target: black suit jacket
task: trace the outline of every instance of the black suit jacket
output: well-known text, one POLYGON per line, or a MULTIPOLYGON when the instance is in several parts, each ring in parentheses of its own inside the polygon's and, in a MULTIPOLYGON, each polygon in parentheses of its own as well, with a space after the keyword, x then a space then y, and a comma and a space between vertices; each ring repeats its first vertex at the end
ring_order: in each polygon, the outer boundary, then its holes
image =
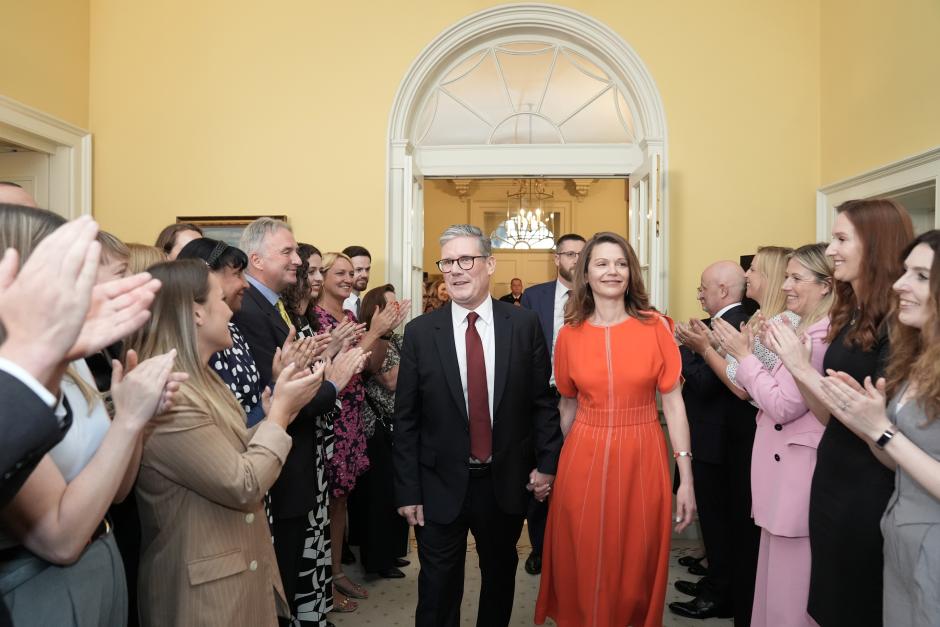
MULTIPOLYGON (((681 346, 682 373, 685 380, 682 391, 690 428, 691 448, 697 462, 723 463, 729 453, 727 449, 729 435, 753 433, 755 429, 756 408, 748 402, 737 398, 715 374, 702 357, 685 346, 681 346)), ((721 318, 736 328, 749 317, 743 307, 739 305, 725 312, 721 318)))
MULTIPOLYGON (((315 417, 332 409, 336 399, 336 392, 332 385, 324 382, 314 398, 299 414, 287 430, 294 441, 278 479, 271 488, 272 516, 279 518, 304 516, 315 506, 316 466, 315 462, 316 428, 315 417)), ((244 294, 241 310, 233 316, 233 320, 245 338, 250 348, 259 373, 259 383, 262 389, 271 383, 274 352, 286 341, 289 330, 275 306, 271 305, 260 291, 251 284, 244 294)))
MULTIPOLYGON (((393 455, 395 470, 396 501, 399 506, 423 504, 425 519, 445 525, 454 520, 462 508, 469 481, 470 440, 467 410, 459 371, 451 314, 453 305, 449 304, 417 318, 406 326, 396 393, 393 455)), ((550 372, 545 343, 535 313, 493 299, 495 354, 492 467, 491 475, 497 503, 505 513, 523 515, 527 508, 529 493, 526 488, 530 471, 535 467, 545 474, 555 474, 562 441, 557 404, 548 386, 550 372)))
POLYGON ((4 371, 0 371, 0 397, 3 401, 0 405, 0 470, 0 506, 4 506, 12 499, 44 455, 64 437, 65 430, 61 429, 53 410, 25 384, 17 378, 4 371))

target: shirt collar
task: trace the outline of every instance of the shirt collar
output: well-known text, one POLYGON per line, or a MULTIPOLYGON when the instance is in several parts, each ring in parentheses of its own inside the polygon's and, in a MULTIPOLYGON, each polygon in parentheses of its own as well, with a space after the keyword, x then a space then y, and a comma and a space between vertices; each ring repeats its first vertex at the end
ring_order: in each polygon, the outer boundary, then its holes
POLYGON ((711 319, 716 319, 721 317, 725 313, 731 309, 742 304, 738 302, 736 303, 730 304, 726 306, 717 312, 711 319))
POLYGON ((570 290, 562 284, 560 280, 555 280, 555 302, 559 301, 564 294, 570 290))
POLYGON ((279 299, 279 295, 248 273, 244 274, 245 279, 259 291, 271 305, 275 305, 279 299))
POLYGON ((486 298, 483 303, 473 310, 467 309, 456 303, 451 300, 451 306, 452 320, 455 328, 464 322, 469 312, 474 311, 478 314, 480 319, 488 325, 492 325, 493 319, 493 309, 492 298, 486 298))

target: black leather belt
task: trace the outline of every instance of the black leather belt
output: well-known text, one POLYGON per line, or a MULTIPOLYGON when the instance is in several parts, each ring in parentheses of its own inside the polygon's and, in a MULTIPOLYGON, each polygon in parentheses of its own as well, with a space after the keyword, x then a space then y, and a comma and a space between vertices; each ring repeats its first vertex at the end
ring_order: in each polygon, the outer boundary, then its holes
POLYGON ((475 477, 487 475, 490 473, 491 463, 484 463, 480 464, 469 464, 470 477, 475 477))

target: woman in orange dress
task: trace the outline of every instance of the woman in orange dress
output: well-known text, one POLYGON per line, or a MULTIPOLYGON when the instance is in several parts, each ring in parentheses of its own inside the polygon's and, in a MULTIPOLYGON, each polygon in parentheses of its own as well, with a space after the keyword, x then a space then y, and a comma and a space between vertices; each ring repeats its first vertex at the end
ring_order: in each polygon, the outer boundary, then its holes
POLYGON ((675 522, 679 532, 691 523, 695 509, 692 483, 689 430, 680 388, 681 359, 672 332, 672 321, 651 309, 634 251, 622 237, 613 233, 598 233, 588 242, 576 266, 574 287, 554 352, 556 384, 562 398, 560 404, 562 430, 566 435, 550 505, 543 558, 543 569, 535 616, 536 625, 551 616, 559 627, 650 627, 662 625, 666 585, 671 516, 670 463, 656 407, 656 394, 659 390, 680 475, 675 522))

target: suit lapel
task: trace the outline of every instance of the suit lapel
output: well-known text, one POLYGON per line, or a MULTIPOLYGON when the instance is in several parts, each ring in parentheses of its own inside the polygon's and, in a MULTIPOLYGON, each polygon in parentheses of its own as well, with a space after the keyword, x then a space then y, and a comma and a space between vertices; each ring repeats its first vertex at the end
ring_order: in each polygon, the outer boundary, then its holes
POLYGON ((495 359, 494 388, 493 417, 494 423, 507 380, 510 355, 510 348, 513 330, 511 317, 508 312, 504 312, 495 300, 493 304, 494 324, 495 359))
POLYGON ((287 338, 289 330, 287 326, 275 306, 271 304, 257 288, 250 284, 247 294, 254 300, 260 311, 262 311, 277 331, 280 337, 280 342, 287 338))
POLYGON ((431 313, 436 316, 435 323, 435 333, 434 337, 448 387, 465 421, 469 420, 467 412, 466 401, 464 397, 455 345, 454 331, 450 304, 431 313))

